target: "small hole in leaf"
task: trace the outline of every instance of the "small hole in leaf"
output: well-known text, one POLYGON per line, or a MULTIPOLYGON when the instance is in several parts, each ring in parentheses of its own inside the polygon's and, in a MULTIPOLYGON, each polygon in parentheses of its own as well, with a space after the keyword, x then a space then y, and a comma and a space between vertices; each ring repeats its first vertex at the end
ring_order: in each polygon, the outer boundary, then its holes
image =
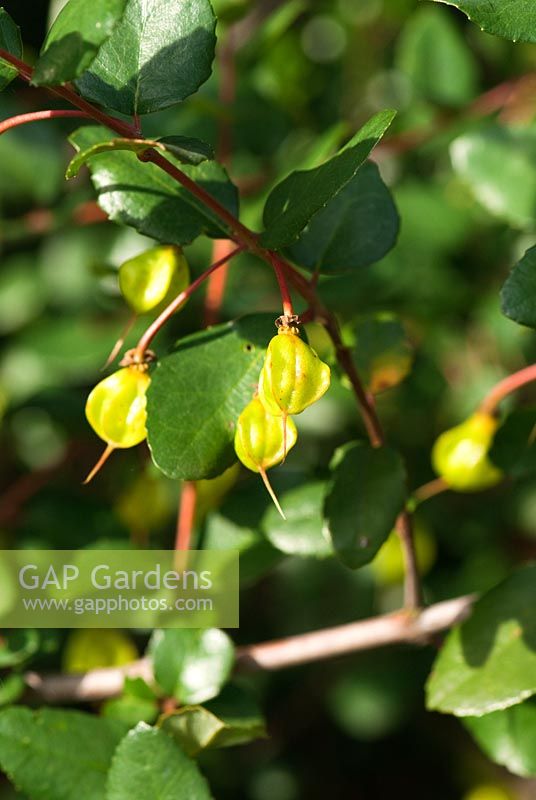
POLYGON ((370 540, 369 538, 365 536, 361 536, 358 543, 360 548, 365 548, 369 546, 370 544, 370 540))
POLYGON ((247 343, 244 347, 245 352, 252 352, 254 348, 254 347, 251 343, 247 343))

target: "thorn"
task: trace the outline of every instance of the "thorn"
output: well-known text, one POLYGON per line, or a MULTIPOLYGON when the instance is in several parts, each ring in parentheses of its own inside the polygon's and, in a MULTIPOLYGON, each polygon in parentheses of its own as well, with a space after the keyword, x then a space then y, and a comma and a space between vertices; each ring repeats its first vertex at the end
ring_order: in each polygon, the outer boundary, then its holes
POLYGON ((126 324, 118 339, 114 345, 104 365, 102 366, 101 371, 104 371, 115 359, 119 353, 125 341, 137 318, 137 314, 133 314, 126 324))
POLYGON ((286 522, 286 518, 287 519, 282 509, 275 493, 270 483, 266 473, 263 468, 259 468, 259 472, 266 488, 273 502, 281 516, 286 522))
POLYGON ((95 476, 100 470, 115 449, 113 445, 109 444, 105 449, 100 457, 88 475, 83 482, 82 485, 87 485, 95 476))

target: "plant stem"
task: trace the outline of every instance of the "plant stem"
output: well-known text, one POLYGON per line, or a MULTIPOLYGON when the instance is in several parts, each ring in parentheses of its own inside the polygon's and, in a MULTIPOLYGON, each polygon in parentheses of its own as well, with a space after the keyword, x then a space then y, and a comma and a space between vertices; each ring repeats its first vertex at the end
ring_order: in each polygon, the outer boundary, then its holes
MULTIPOLYGON (((276 640, 237 647, 237 668, 247 670, 262 670, 273 671, 395 644, 426 644, 433 636, 458 624, 468 617, 476 599, 474 595, 447 600, 428 607, 416 615, 402 611, 276 640)), ((43 675, 33 672, 27 672, 24 677, 27 685, 38 699, 47 703, 84 702, 99 701, 119 695, 123 690, 125 677, 142 677, 147 683, 153 683, 154 679, 150 658, 143 658, 122 667, 114 667, 94 670, 80 675, 43 675)))
POLYGON ((168 305, 146 330, 139 340, 135 350, 142 358, 154 338, 163 326, 175 312, 180 305, 191 296, 191 295, 213 272, 221 267, 245 248, 239 246, 212 265, 196 279, 168 305))
POLYGON ((446 491, 450 488, 442 478, 436 478, 414 490, 413 495, 414 499, 419 503, 423 502, 446 491))
POLYGON ((404 556, 405 572, 404 597, 404 604, 406 609, 418 609, 422 607, 423 603, 422 591, 414 544, 412 520, 410 513, 406 509, 398 516, 396 524, 396 529, 401 541, 404 556))
POLYGON ((507 377, 496 384, 484 399, 478 409, 479 412, 487 414, 494 414, 501 401, 509 395, 526 385, 532 382, 536 381, 536 363, 507 377))
POLYGON ((91 116, 86 112, 75 110, 42 110, 18 115, 9 118, 0 122, 0 135, 12 128, 32 122, 57 118, 68 118, 73 117, 91 119, 91 116))
POLYGON ((184 481, 182 486, 177 524, 175 547, 175 551, 186 551, 190 549, 192 533, 194 528, 197 500, 197 491, 195 482, 189 481, 184 481))
MULTIPOLYGON (((210 275, 208 279, 207 284, 204 307, 204 323, 206 327, 216 324, 219 320, 220 312, 224 297, 227 280, 229 266, 226 262, 222 267, 210 275)), ((225 239, 223 240, 215 240, 212 249, 212 255, 213 261, 217 261, 231 254, 234 248, 234 241, 225 239)))

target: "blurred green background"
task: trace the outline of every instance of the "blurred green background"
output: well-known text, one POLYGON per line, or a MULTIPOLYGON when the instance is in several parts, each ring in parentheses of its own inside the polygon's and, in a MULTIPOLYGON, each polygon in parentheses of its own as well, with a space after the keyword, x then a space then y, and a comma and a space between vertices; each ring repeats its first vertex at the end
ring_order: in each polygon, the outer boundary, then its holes
MULTIPOLYGON (((282 174, 337 146, 373 112, 391 106, 399 110, 392 137, 375 156, 402 218, 398 244, 385 259, 351 274, 321 280, 321 294, 340 317, 369 385, 382 384, 377 404, 391 440, 407 457, 412 488, 433 479, 429 453, 436 434, 470 413, 492 384, 536 356, 536 337, 500 314, 499 290, 513 264, 535 240, 536 178, 536 47, 487 36, 448 6, 409 0, 291 0, 280 5, 239 52, 237 102, 224 109, 218 99, 218 70, 197 95, 178 107, 143 119, 145 136, 183 133, 215 142, 222 116, 231 122, 233 145, 230 173, 243 190, 242 219, 257 227, 267 189, 282 174)), ((65 183, 63 174, 72 152, 65 136, 77 126, 66 121, 28 125, 0 136, 0 541, 3 547, 73 548, 99 542, 140 542, 172 547, 180 487, 156 474, 144 446, 118 455, 88 489, 80 481, 101 450, 83 416, 85 398, 129 315, 117 291, 117 267, 151 243, 134 232, 99 219, 86 169, 76 181, 65 183)), ((218 799, 291 800, 331 797, 369 800, 410 796, 419 800, 522 800, 536 796, 536 782, 513 777, 487 761, 456 720, 424 712, 423 682, 434 655, 433 649, 396 648, 249 679, 267 716, 271 739, 250 746, 205 754, 200 760, 218 799)), ((285 540, 261 530, 268 500, 254 476, 242 475, 223 501, 206 485, 196 530, 200 545, 239 547, 243 553, 242 625, 236 639, 246 643, 353 620, 398 607, 401 597, 400 557, 395 545, 381 563, 354 573, 329 560, 284 555, 285 540)), ((536 551, 536 484, 531 473, 492 491, 473 495, 444 494, 420 506, 416 516, 429 602, 490 587, 536 551)), ((273 481, 282 494, 310 476, 322 481, 335 446, 362 434, 348 387, 338 379, 324 400, 299 418, 301 442, 273 481)), ((223 320, 256 310, 278 310, 278 293, 270 271, 246 255, 234 262, 222 310, 223 320)), ((23 29, 26 59, 32 61, 58 5, 36 0, 14 0, 3 5, 23 29)), ((0 97, 0 117, 55 105, 45 91, 12 84, 0 97)), ((202 292, 187 305, 157 341, 157 352, 202 324, 202 292)), ((40 632, 30 661, 32 668, 59 669, 65 633, 40 632)), ((242 0, 217 0, 221 34, 255 4, 242 0)), ((207 240, 186 249, 194 273, 203 270, 211 258, 207 240)), ((309 340, 329 360, 329 348, 317 327, 309 328, 309 340)), ((18 796, 2 784, 1 800, 18 796)), ((143 320, 129 336, 129 343, 144 327, 143 320)), ((141 653, 146 639, 133 637, 141 653)))

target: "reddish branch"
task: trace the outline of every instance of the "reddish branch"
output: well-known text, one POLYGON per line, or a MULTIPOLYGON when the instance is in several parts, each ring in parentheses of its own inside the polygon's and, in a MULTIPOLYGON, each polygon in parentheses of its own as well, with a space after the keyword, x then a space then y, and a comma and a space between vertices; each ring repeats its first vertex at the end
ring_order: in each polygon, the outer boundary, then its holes
POLYGON ((83 111, 73 110, 41 110, 27 113, 8 118, 0 123, 0 135, 10 129, 26 124, 38 121, 59 118, 80 118, 91 119, 92 117, 87 113, 83 111))
POLYGON ((179 512, 177 522, 177 527, 175 545, 175 550, 182 551, 190 550, 192 533, 194 528, 197 500, 197 492, 195 483, 190 481, 184 481, 182 487, 180 497, 179 512))
POLYGON ((231 259, 244 249, 239 246, 212 265, 195 280, 168 305, 147 329, 140 339, 135 349, 142 360, 144 355, 154 338, 160 330, 176 311, 214 271, 218 270, 231 259))
POLYGON ((479 411, 483 413, 494 414, 502 400, 512 393, 530 383, 536 381, 536 363, 507 377, 494 386, 479 406, 479 411))

